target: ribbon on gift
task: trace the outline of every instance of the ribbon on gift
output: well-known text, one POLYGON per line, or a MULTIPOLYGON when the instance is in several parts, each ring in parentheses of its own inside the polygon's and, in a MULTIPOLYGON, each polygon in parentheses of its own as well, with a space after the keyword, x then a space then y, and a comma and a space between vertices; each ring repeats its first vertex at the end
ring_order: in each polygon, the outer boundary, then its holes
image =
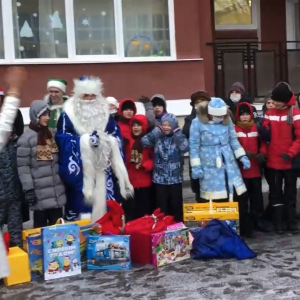
POLYGON ((3 240, 5 245, 7 254, 9 254, 9 250, 10 236, 8 232, 5 232, 3 236, 3 240))

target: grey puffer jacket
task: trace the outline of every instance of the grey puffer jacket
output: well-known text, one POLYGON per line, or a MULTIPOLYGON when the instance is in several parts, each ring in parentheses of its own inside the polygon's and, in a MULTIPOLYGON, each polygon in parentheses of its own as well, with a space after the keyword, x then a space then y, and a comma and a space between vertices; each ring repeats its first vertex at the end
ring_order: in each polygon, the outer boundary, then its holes
MULTIPOLYGON (((37 204, 31 207, 31 210, 45 210, 55 208, 63 207, 66 202, 65 188, 59 176, 58 153, 53 153, 53 160, 41 161, 36 159, 37 141, 38 134, 29 127, 19 139, 17 145, 17 160, 18 172, 22 186, 24 192, 34 189, 37 199, 37 204)), ((30 118, 32 123, 36 123, 38 119, 38 116, 41 111, 42 100, 36 100, 31 105, 30 118)), ((56 134, 52 131, 53 136, 56 134)), ((44 102, 46 106, 48 105, 44 102)))

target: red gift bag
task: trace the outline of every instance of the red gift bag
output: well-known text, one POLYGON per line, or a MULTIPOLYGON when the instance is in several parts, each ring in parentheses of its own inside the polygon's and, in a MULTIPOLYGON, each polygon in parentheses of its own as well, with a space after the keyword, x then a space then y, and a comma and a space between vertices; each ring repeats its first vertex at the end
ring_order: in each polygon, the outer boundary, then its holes
POLYGON ((133 221, 126 224, 124 230, 124 235, 130 235, 130 239, 131 259, 132 263, 143 264, 151 264, 152 260, 152 255, 151 234, 163 231, 165 231, 169 225, 176 223, 172 216, 166 216, 158 209, 150 216, 146 215, 146 216, 133 221))

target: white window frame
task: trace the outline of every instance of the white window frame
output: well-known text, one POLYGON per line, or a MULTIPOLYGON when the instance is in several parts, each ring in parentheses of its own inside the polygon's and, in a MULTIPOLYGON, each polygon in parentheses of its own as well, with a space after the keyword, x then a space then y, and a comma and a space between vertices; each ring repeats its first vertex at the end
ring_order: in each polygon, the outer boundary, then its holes
POLYGON ((65 2, 66 26, 68 53, 68 58, 53 58, 49 59, 45 58, 27 59, 21 59, 15 58, 15 54, 13 30, 12 0, 0 0, 2 5, 3 33, 5 59, 0 59, 0 64, 6 65, 15 64, 21 65, 24 64, 53 64, 88 63, 104 63, 137 62, 166 61, 173 61, 177 59, 176 50, 175 31, 174 0, 168 0, 168 4, 170 44, 170 56, 158 57, 125 57, 124 49, 123 34, 122 0, 114 0, 115 25, 116 43, 116 49, 118 54, 114 55, 76 55, 75 27, 73 10, 74 12, 73 0, 60 0, 65 2))
POLYGON ((229 25, 216 25, 215 23, 215 29, 218 30, 254 30, 258 29, 258 20, 259 18, 260 0, 252 0, 252 24, 244 25, 233 25, 235 24, 229 25))

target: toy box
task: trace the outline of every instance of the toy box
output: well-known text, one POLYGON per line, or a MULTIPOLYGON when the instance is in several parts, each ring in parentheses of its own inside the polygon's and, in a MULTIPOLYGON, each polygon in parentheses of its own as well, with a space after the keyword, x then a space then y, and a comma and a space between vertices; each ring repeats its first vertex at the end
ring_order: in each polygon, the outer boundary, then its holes
POLYGON ((10 268, 10 274, 8 277, 4 278, 4 282, 6 286, 8 286, 30 282, 30 272, 28 254, 18 247, 13 247, 9 249, 8 259, 8 263, 10 268))
POLYGON ((87 244, 87 268, 90 270, 118 270, 131 269, 130 248, 130 236, 125 236, 112 235, 110 236, 88 236, 86 240, 87 244))
POLYGON ((189 232, 188 228, 178 228, 178 229, 163 231, 165 232, 155 233, 151 235, 152 243, 152 264, 156 267, 164 266, 165 265, 180 261, 185 260, 190 258, 190 254, 191 246, 189 239, 189 232))
POLYGON ((43 251, 43 259, 44 279, 48 280, 66 277, 81 274, 81 264, 79 235, 80 229, 78 225, 74 224, 63 224, 65 225, 60 225, 42 228, 41 230, 43 251))
POLYGON ((231 202, 215 203, 211 201, 206 203, 187 203, 183 205, 184 216, 184 223, 189 227, 204 227, 209 220, 216 219, 223 220, 227 222, 229 226, 233 229, 239 234, 239 217, 238 202, 231 202))
MULTIPOLYGON (((37 235, 41 234, 41 228, 36 228, 32 229, 29 229, 23 230, 22 234, 23 244, 23 250, 27 252, 27 236, 33 235, 37 235)), ((79 221, 69 222, 65 223, 68 224, 76 224, 80 226, 85 226, 91 224, 91 220, 77 220, 79 221)), ((58 220, 59 223, 62 220, 58 220)), ((63 222, 64 224, 64 221, 63 222)))
POLYGON ((33 280, 39 278, 43 276, 43 248, 40 234, 35 234, 31 235, 27 235, 27 251, 30 265, 31 275, 31 280, 33 280))

